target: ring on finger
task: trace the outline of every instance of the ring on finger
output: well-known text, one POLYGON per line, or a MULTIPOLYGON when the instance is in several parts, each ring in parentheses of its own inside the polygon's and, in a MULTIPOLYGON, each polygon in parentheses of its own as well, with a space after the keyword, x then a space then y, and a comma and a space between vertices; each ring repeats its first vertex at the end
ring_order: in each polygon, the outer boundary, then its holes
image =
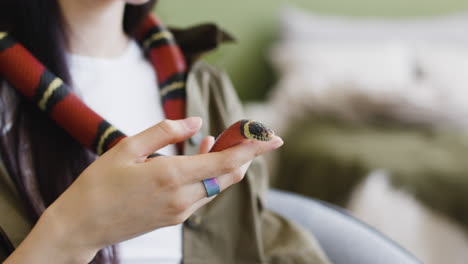
POLYGON ((220 193, 220 188, 218 182, 216 178, 209 178, 211 179, 206 179, 202 181, 204 186, 207 193, 207 197, 210 197, 216 195, 220 193))

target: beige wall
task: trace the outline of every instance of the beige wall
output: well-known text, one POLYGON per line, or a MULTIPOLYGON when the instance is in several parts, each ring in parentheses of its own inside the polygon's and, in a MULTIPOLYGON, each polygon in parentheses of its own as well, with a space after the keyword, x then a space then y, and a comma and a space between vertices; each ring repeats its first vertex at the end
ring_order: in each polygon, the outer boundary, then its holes
POLYGON ((274 81, 273 75, 269 68, 265 58, 268 45, 275 36, 275 28, 277 16, 280 7, 286 4, 293 4, 318 13, 341 14, 360 16, 380 16, 393 17, 426 16, 468 11, 468 0, 296 0, 292 1, 276 0, 166 0, 160 1, 156 10, 166 23, 175 25, 184 26, 205 21, 214 21, 236 35, 239 41, 237 45, 226 46, 209 57, 209 61, 227 69, 234 81, 242 99, 249 99, 262 98, 268 89, 274 81))

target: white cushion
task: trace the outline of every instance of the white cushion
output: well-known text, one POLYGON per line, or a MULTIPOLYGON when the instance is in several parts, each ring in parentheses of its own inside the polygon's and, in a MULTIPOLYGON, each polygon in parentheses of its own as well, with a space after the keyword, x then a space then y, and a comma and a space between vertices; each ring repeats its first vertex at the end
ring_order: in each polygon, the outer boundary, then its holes
POLYGON ((468 97, 465 90, 468 85, 468 74, 464 74, 468 65, 468 14, 431 18, 418 18, 413 20, 340 17, 313 15, 297 9, 288 8, 281 15, 281 37, 271 50, 271 59, 280 76, 280 80, 271 95, 272 107, 279 110, 278 117, 288 120, 296 114, 301 114, 306 110, 332 113, 346 118, 363 119, 370 115, 377 113, 406 121, 441 126, 449 125, 468 126, 468 97))
POLYGON ((377 18, 369 17, 365 18, 359 17, 330 16, 314 14, 293 7, 289 7, 282 10, 280 20, 282 38, 292 41, 315 40, 323 41, 324 40, 346 41, 350 40, 370 42, 390 41, 394 40, 403 41, 439 43, 451 43, 455 42, 468 44, 468 36, 467 32, 468 20, 468 13, 462 13, 451 15, 432 17, 406 18, 377 18))

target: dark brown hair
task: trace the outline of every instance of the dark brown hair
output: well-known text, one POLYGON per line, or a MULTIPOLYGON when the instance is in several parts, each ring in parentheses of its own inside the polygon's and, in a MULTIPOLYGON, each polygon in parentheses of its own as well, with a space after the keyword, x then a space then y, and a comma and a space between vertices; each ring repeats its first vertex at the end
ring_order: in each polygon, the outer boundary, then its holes
MULTIPOLYGON (((93 153, 83 147, 53 122, 43 113, 17 93, 14 89, 2 84, 0 74, 0 151, 1 159, 25 202, 32 221, 36 222, 45 209, 57 198, 96 157, 93 153)), ((67 82, 71 81, 65 54, 67 44, 65 23, 57 0, 0 0, 0 31, 8 31, 52 72, 67 82)), ((146 4, 137 6, 127 5, 124 16, 124 29, 127 34, 132 36, 142 20, 155 5, 156 0, 151 0, 146 4)), ((118 263, 115 247, 109 247, 102 250, 97 254, 92 263, 118 263)))

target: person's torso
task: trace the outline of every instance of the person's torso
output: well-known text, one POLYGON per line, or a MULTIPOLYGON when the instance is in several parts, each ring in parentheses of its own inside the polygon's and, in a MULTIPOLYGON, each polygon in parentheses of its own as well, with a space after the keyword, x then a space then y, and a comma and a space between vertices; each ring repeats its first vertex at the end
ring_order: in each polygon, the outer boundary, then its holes
MULTIPOLYGON (((327 263, 319 246, 301 229, 275 214, 265 209, 263 197, 267 189, 267 170, 262 158, 257 158, 252 163, 244 180, 221 193, 211 202, 193 214, 183 225, 183 260, 184 264, 261 263, 305 263, 318 264, 327 263)), ((186 82, 186 116, 199 116, 203 118, 203 125, 199 132, 184 143, 184 155, 196 155, 202 138, 208 135, 217 136, 227 127, 240 119, 245 118, 240 101, 226 74, 213 67, 198 61, 191 66, 186 82)), ((9 217, 0 217, 0 225, 14 246, 18 246, 33 226, 26 214, 21 200, 7 172, 0 170, 0 215, 9 217)), ((183 47, 191 47, 195 41, 202 44, 208 39, 217 39, 213 37, 205 37, 205 30, 194 31, 190 30, 179 30, 175 36, 185 40, 178 43, 183 47)), ((191 62, 208 49, 186 50, 185 57, 191 62)), ((208 28, 220 30, 209 24, 208 28)), ((0 251, 0 260, 5 258, 0 251)), ((14 120, 3 120, 8 124, 14 120)), ((211 47, 209 43, 201 47, 211 47)), ((215 31, 214 36, 220 32, 215 31)))
MULTIPOLYGON (((82 99, 85 104, 128 136, 134 135, 162 121, 165 117, 161 102, 157 80, 157 75, 151 64, 145 57, 142 50, 135 41, 131 41, 124 53, 119 56, 111 58, 97 58, 72 54, 68 55, 70 73, 72 77, 72 86, 76 94, 82 99)), ((149 263, 176 264, 182 261, 182 224, 158 229, 145 234, 123 242, 118 245, 119 251, 119 257, 122 264, 142 264, 149 263)), ((176 149, 174 145, 169 145, 157 151, 164 155, 176 155, 176 149)))

